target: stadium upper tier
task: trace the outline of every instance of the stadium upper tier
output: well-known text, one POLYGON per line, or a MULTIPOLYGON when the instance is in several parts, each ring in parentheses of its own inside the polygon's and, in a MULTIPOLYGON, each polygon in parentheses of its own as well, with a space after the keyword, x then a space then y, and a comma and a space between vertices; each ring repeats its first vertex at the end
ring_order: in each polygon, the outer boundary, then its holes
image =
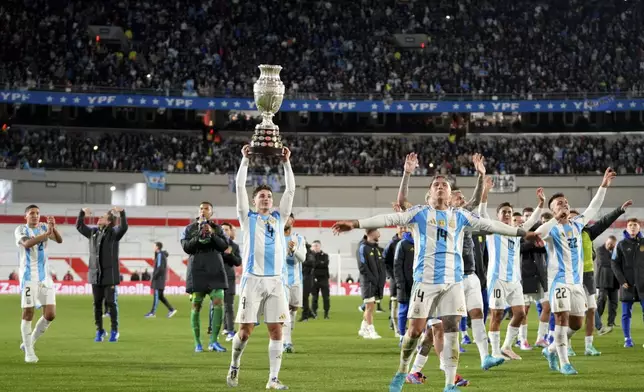
MULTIPOLYGON (((615 168, 619 174, 642 174, 644 166, 644 138, 632 135, 608 138, 585 136, 521 137, 499 137, 471 136, 451 144, 445 136, 427 137, 407 136, 313 136, 284 134, 283 141, 292 151, 291 159, 294 172, 299 175, 400 175, 405 155, 413 151, 419 154, 420 166, 417 174, 428 175, 435 173, 462 175, 474 175, 471 154, 478 152, 485 156, 488 173, 528 175, 547 175, 602 174, 607 166, 615 168)), ((236 171, 241 155, 241 148, 249 138, 225 138, 219 143, 205 143, 201 133, 174 132, 156 133, 134 132, 85 133, 55 129, 30 130, 13 127, 8 131, 0 133, 0 168, 32 168, 119 171, 165 171, 169 173, 232 173, 236 171)), ((258 160, 250 170, 256 173, 266 174, 277 171, 280 165, 258 160)))
POLYGON ((333 1, 287 0, 246 1, 206 0, 199 2, 180 0, 137 1, 5 0, 0 7, 0 39, 4 44, 0 56, 0 78, 6 89, 67 87, 76 89, 113 88, 132 90, 154 89, 160 92, 186 90, 203 95, 250 95, 261 62, 283 65, 282 76, 290 95, 328 96, 429 94, 506 94, 598 92, 639 94, 644 88, 644 3, 640 1, 464 0, 450 2, 426 1, 337 0, 333 1), (88 28, 91 24, 122 27, 124 39, 116 44, 100 43, 88 28), (427 46, 412 50, 399 48, 391 37, 398 33, 427 35, 427 46))

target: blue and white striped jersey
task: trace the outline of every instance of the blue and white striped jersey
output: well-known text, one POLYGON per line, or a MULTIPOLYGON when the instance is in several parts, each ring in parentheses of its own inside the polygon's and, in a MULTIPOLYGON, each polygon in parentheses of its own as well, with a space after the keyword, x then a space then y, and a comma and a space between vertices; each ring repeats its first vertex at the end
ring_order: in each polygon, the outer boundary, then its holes
POLYGON ((284 163, 286 188, 280 201, 279 210, 273 211, 266 216, 250 210, 246 185, 247 172, 249 163, 248 158, 242 158, 236 179, 237 212, 243 236, 242 251, 243 275, 249 274, 257 276, 278 276, 287 277, 286 259, 288 251, 287 242, 284 235, 284 229, 285 221, 291 213, 295 190, 295 182, 293 173, 289 162, 284 163))
POLYGON ((288 250, 288 244, 291 240, 295 242, 295 249, 292 253, 287 250, 286 264, 288 273, 287 282, 287 286, 294 286, 302 284, 302 264, 306 257, 306 243, 304 237, 298 234, 292 234, 285 237, 288 250))
POLYGON ((500 233, 508 235, 517 235, 517 229, 498 222, 490 221, 461 208, 449 208, 445 210, 438 210, 428 205, 420 205, 411 208, 404 212, 381 215, 375 217, 359 220, 360 228, 376 228, 409 225, 414 242, 415 259, 414 264, 414 281, 435 284, 455 283, 463 280, 462 238, 464 229, 472 229, 500 233))
MULTIPOLYGON (((486 235, 486 248, 489 260, 487 274, 488 287, 492 287, 492 283, 498 280, 506 282, 519 282, 521 279, 521 260, 520 249, 521 237, 513 236, 506 236, 498 234, 486 235)), ((533 225, 539 220, 543 209, 537 207, 532 215, 521 227, 528 232, 533 225)), ((481 203, 479 206, 479 212, 482 217, 490 219, 487 210, 487 203, 481 203)))
POLYGON ((47 286, 54 285, 49 272, 49 264, 48 257, 46 252, 48 239, 28 249, 24 248, 21 244, 21 240, 27 240, 47 232, 47 224, 43 223, 39 223, 36 227, 30 229, 26 224, 18 226, 15 230, 15 239, 19 250, 18 254, 19 258, 19 279, 22 288, 27 283, 41 283, 47 286))

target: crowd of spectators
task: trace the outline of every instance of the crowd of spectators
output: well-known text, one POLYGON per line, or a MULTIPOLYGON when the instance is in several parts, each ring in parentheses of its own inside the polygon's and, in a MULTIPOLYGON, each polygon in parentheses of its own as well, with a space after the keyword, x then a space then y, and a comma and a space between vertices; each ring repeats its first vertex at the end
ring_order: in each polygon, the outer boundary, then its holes
MULTIPOLYGON (((644 162, 644 137, 629 135, 609 138, 577 135, 544 137, 530 137, 468 136, 451 143, 445 136, 372 136, 291 136, 285 134, 282 141, 292 150, 291 162, 295 173, 299 175, 400 175, 405 155, 413 151, 419 154, 420 165, 417 174, 426 175, 437 173, 461 175, 473 175, 472 154, 481 152, 486 158, 489 173, 527 175, 551 175, 600 174, 610 165, 620 174, 643 174, 644 162)), ((236 172, 241 148, 249 138, 225 137, 217 142, 205 142, 201 133, 187 132, 161 133, 128 132, 88 133, 67 132, 59 129, 30 130, 14 127, 0 135, 0 168, 32 169, 36 168, 117 171, 139 171, 148 170, 181 173, 223 174, 236 172)), ((257 174, 273 174, 280 165, 255 158, 252 169, 257 174)))
POLYGON ((96 0, 4 0, 0 6, 0 39, 4 44, 0 56, 0 81, 7 88, 68 86, 82 90, 103 87, 127 89, 154 89, 160 92, 187 90, 203 95, 228 94, 251 94, 260 63, 275 63, 283 66, 282 76, 288 92, 340 96, 367 94, 378 96, 409 94, 512 94, 517 96, 553 92, 594 92, 639 94, 644 88, 644 6, 641 1, 557 0, 461 0, 449 2, 358 0, 268 0, 257 2, 242 0, 124 0, 107 2, 96 0), (87 25, 109 25, 121 27, 128 39, 126 47, 115 49, 102 44, 88 34, 87 25), (402 50, 390 38, 397 33, 428 34, 429 44, 422 50, 402 50))

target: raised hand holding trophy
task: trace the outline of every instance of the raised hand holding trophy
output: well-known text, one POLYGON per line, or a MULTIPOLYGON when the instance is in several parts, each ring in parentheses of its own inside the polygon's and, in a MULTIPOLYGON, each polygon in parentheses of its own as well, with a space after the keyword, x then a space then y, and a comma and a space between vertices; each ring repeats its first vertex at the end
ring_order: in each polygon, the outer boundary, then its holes
POLYGON ((250 145, 250 151, 252 155, 279 156, 283 155, 283 146, 279 132, 279 127, 273 123, 272 118, 278 111, 282 103, 284 96, 285 88, 279 76, 282 67, 278 65, 259 65, 260 72, 260 76, 254 85, 254 99, 258 110, 262 117, 262 122, 256 126, 250 145))

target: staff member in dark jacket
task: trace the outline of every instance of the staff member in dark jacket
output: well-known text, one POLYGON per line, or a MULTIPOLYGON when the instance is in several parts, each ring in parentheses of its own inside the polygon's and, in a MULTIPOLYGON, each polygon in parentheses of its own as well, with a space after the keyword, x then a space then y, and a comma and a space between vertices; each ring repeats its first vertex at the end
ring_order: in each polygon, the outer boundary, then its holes
POLYGON ((595 261, 596 265, 596 286, 599 290, 599 294, 597 312, 599 320, 597 327, 600 335, 604 335, 613 331, 615 323, 618 301, 618 292, 620 285, 612 269, 612 255, 617 242, 616 236, 609 236, 605 243, 595 250, 596 257, 595 261), (603 314, 608 300, 608 315, 607 326, 602 326, 601 318, 603 314))
MULTIPOLYGON (((538 307, 543 307, 542 301, 547 290, 546 250, 544 246, 540 247, 531 242, 521 239, 520 251, 521 255, 521 267, 522 281, 525 310, 525 316, 522 322, 520 334, 520 347, 524 350, 529 350, 530 346, 527 338, 528 332, 527 328, 528 324, 528 318, 532 301, 536 304, 539 313, 541 313, 538 307)), ((545 344, 541 341, 548 332, 548 322, 540 322, 535 344, 545 344)), ((534 231, 541 225, 537 223, 529 230, 534 231)), ((524 217, 529 213, 524 209, 524 217)))
POLYGON ((627 228, 624 232, 624 239, 618 243, 613 254, 613 261, 612 268, 621 286, 620 295, 622 302, 622 325, 625 341, 624 347, 629 348, 633 346, 630 332, 633 302, 637 301, 640 302, 644 311, 644 238, 640 230, 640 224, 637 218, 630 218, 627 222, 627 228))
POLYGON ((384 270, 384 265, 380 249, 377 244, 380 234, 378 230, 374 229, 367 229, 366 233, 359 245, 357 252, 358 267, 360 272, 360 286, 365 307, 359 335, 367 339, 377 339, 381 338, 377 333, 373 325, 373 316, 376 306, 376 300, 382 297, 384 289, 384 280, 381 274, 384 270))
POLYGON ((307 252, 305 260, 302 264, 302 284, 303 294, 302 313, 299 321, 305 321, 311 318, 316 318, 317 316, 311 310, 309 299, 312 293, 315 282, 314 272, 315 268, 315 257, 312 255, 311 244, 306 243, 307 252))
POLYGON ((213 213, 213 208, 211 202, 202 202, 199 207, 200 217, 184 229, 181 238, 181 244, 184 251, 189 255, 186 282, 186 292, 191 294, 192 309, 191 314, 191 323, 195 346, 195 352, 203 352, 200 337, 200 312, 202 303, 206 295, 210 297, 213 307, 213 330, 210 338, 209 351, 226 352, 225 348, 218 343, 218 337, 222 323, 224 296, 224 290, 228 288, 228 282, 223 263, 222 252, 226 251, 229 246, 228 241, 221 227, 210 220, 213 213))
MULTIPOLYGON (((229 222, 223 222, 222 226, 224 233, 228 239, 228 248, 223 252, 224 267, 227 277, 228 287, 225 291, 224 304, 224 332, 227 336, 226 341, 232 340, 235 334, 234 327, 234 300, 236 292, 236 278, 235 267, 241 266, 242 262, 239 246, 234 241, 236 234, 235 229, 229 222)), ((214 311, 214 307, 211 303, 210 309, 208 334, 212 334, 212 322, 214 311)))
POLYGON ((408 232, 403 232, 402 240, 397 243, 394 256, 394 274, 397 287, 397 297, 399 306, 397 318, 398 328, 398 332, 400 336, 404 336, 406 330, 409 301, 413 284, 414 244, 412 235, 408 232))
POLYGON ((383 256, 387 278, 389 283, 390 295, 389 307, 390 313, 389 319, 390 321, 390 328, 394 330, 395 334, 399 336, 398 323, 397 324, 398 316, 397 285, 395 280, 394 271, 394 258, 397 245, 401 240, 404 232, 404 226, 399 226, 396 233, 385 247, 383 252, 383 256))
POLYGON ((123 209, 114 206, 113 210, 107 212, 98 219, 98 227, 88 227, 84 222, 85 216, 90 214, 90 210, 86 207, 80 211, 77 221, 76 227, 80 234, 89 239, 89 263, 88 282, 92 284, 94 315, 95 323, 97 330, 95 341, 99 342, 103 341, 106 333, 103 327, 103 303, 105 302, 111 321, 110 342, 117 342, 119 337, 118 328, 118 307, 116 286, 120 283, 119 248, 119 242, 128 230, 126 215, 123 209), (117 218, 114 212, 120 213, 120 221, 118 227, 115 227, 117 218))
POLYGON ((145 317, 150 318, 155 317, 155 315, 159 300, 167 307, 168 311, 167 318, 173 317, 177 311, 171 305, 164 295, 164 291, 167 278, 167 262, 168 252, 163 249, 163 244, 160 242, 155 242, 155 256, 154 258, 155 262, 151 282, 151 287, 154 297, 152 309, 145 317))
POLYGON ((321 250, 321 242, 317 240, 312 242, 309 257, 313 258, 315 267, 313 271, 314 279, 314 285, 312 293, 312 313, 314 317, 317 317, 318 302, 320 291, 323 297, 324 317, 325 319, 329 319, 330 303, 330 294, 329 281, 330 277, 329 270, 329 256, 321 250))

